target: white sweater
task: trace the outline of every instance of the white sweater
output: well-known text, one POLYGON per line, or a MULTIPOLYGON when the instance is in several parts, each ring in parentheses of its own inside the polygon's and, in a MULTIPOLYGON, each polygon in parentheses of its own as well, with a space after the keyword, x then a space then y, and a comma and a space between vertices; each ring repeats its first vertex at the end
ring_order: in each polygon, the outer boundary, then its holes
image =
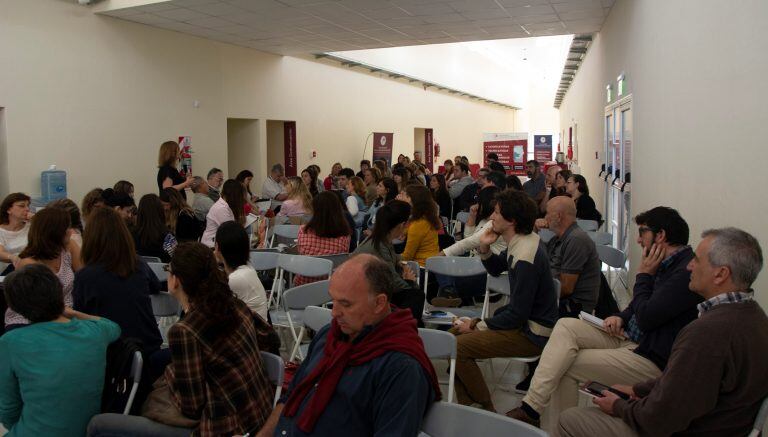
MULTIPOLYGON (((490 220, 483 219, 478 223, 478 227, 469 225, 465 226, 464 238, 449 247, 444 249, 443 251, 446 256, 460 256, 469 251, 475 249, 480 246, 480 237, 488 228, 492 228, 493 222, 490 220)), ((495 242, 491 246, 491 253, 498 254, 505 250, 507 246, 507 244, 500 235, 495 242)))
POLYGON ((250 265, 244 265, 239 267, 229 275, 229 285, 232 290, 252 311, 257 313, 266 321, 268 311, 266 293, 256 271, 250 265))

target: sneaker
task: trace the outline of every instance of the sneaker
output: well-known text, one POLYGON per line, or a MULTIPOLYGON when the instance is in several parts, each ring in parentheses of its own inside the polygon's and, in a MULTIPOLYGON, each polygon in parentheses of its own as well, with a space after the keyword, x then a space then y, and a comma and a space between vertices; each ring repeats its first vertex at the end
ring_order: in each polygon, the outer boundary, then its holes
POLYGON ((457 297, 455 298, 438 296, 434 298, 430 301, 431 305, 438 307, 453 308, 459 307, 462 303, 462 299, 457 297))
POLYGON ((519 394, 526 394, 530 386, 530 385, 532 378, 532 374, 529 374, 525 379, 518 383, 515 387, 515 392, 519 394))
POLYGON ((536 427, 540 427, 540 420, 535 419, 529 416, 520 406, 514 409, 507 412, 506 416, 523 422, 532 425, 536 427))

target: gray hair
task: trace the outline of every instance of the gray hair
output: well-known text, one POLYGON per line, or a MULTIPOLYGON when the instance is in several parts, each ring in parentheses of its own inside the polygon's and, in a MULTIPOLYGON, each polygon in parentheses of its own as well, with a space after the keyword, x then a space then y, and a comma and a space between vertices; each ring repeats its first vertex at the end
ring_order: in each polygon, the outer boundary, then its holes
POLYGON ((201 176, 194 176, 191 184, 190 188, 194 191, 203 184, 208 182, 206 182, 201 176))
POLYGON ((732 280, 738 287, 749 288, 756 279, 763 265, 763 259, 761 247, 757 239, 750 234, 740 229, 733 227, 728 227, 717 229, 708 229, 701 234, 702 238, 713 237, 708 257, 710 263, 714 266, 726 266, 731 270, 732 280))
POLYGON ((281 164, 277 163, 278 164, 274 164, 271 168, 271 172, 279 172, 280 174, 284 174, 284 168, 281 164))

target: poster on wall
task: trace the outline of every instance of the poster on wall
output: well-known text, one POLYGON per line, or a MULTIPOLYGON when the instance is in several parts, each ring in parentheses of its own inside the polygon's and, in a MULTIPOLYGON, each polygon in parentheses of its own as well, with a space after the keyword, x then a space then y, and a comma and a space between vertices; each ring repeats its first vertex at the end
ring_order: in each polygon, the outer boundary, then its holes
POLYGON ((534 135, 534 159, 540 163, 544 163, 552 161, 552 135, 534 135))
POLYGON ((485 133, 483 136, 483 166, 487 168, 488 164, 487 155, 490 153, 495 153, 499 156, 499 161, 504 167, 507 174, 521 175, 525 176, 525 165, 528 147, 528 133, 485 133))
POLYGON ((424 134, 425 142, 424 146, 425 154, 425 159, 424 163, 427 169, 431 172, 433 171, 434 156, 433 153, 433 129, 425 129, 425 136, 424 134))
POLYGON ((191 136, 179 136, 178 141, 180 152, 181 159, 180 160, 180 167, 181 167, 179 172, 181 176, 186 178, 188 175, 192 175, 192 160, 191 156, 192 152, 191 145, 191 136))
POLYGON ((393 137, 393 133, 385 133, 373 132, 373 160, 383 160, 387 163, 387 167, 391 167, 392 163, 393 137))
POLYGON ((296 139, 296 121, 286 121, 284 124, 284 147, 285 169, 285 176, 297 176, 297 162, 296 139))

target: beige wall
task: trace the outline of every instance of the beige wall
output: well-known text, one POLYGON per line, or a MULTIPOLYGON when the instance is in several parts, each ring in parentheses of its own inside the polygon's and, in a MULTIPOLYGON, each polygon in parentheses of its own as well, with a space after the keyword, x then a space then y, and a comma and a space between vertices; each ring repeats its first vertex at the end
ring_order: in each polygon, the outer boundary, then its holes
MULTIPOLYGON (((363 155, 364 142, 371 131, 394 132, 394 153, 412 153, 413 127, 430 126, 438 133, 443 156, 452 156, 461 151, 475 161, 480 158, 482 133, 515 131, 514 111, 422 89, 408 84, 361 73, 337 65, 301 58, 281 57, 93 14, 90 9, 65 0, 3 1, 0 30, 0 107, 6 108, 8 174, 10 189, 39 194, 39 172, 53 164, 69 172, 69 195, 77 201, 93 186, 111 186, 118 179, 132 180, 138 193, 156 191, 157 148, 164 141, 182 135, 192 136, 194 173, 203 174, 212 166, 227 167, 227 118, 295 120, 297 124, 298 163, 300 168, 316 162, 326 174, 335 160, 356 167, 363 155), (310 160, 311 149, 318 150, 318 158, 310 160)), ((256 191, 266 174, 267 162, 262 162, 256 173, 256 191)), ((260 141, 266 141, 265 123, 260 141)))
POLYGON ((227 121, 227 147, 228 167, 229 173, 233 176, 243 170, 256 168, 260 167, 259 163, 263 162, 263 144, 260 140, 260 120, 248 119, 235 119, 229 118, 227 121))
MULTIPOLYGON (((267 161, 268 167, 277 162, 284 162, 284 121, 268 120, 267 123, 267 161)), ((267 171, 271 170, 267 167, 267 171)))
MULTIPOLYGON (((597 149, 602 159, 603 117, 606 84, 612 83, 623 70, 626 74, 629 91, 633 96, 634 128, 632 191, 632 211, 639 212, 661 204, 677 208, 691 226, 691 244, 698 244, 702 229, 732 225, 753 233, 768 250, 768 227, 764 226, 768 207, 761 189, 768 160, 763 138, 768 119, 765 106, 768 87, 763 74, 768 67, 768 33, 764 24, 768 11, 768 2, 757 0, 732 2, 689 0, 668 1, 660 0, 618 0, 591 48, 561 108, 561 124, 565 130, 573 119, 579 124, 580 164, 591 185, 595 184, 600 162, 593 159, 597 149)), ((758 300, 768 306, 768 274, 763 272, 755 285, 758 300)), ((640 255, 637 245, 632 245, 631 262, 636 266, 640 255)), ((637 229, 633 225, 630 235, 633 239, 637 229)))

